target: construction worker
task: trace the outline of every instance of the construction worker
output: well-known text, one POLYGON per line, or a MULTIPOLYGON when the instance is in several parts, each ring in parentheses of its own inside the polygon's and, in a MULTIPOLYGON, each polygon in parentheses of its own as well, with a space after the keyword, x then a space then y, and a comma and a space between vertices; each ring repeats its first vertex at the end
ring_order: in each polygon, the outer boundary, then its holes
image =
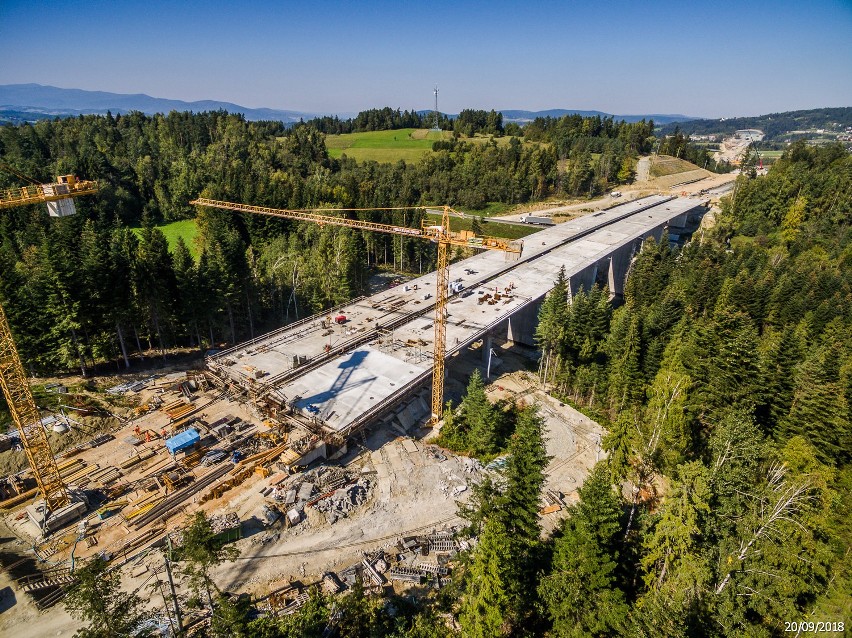
POLYGON ((161 438, 165 440, 167 435, 167 430, 164 426, 161 431, 161 438))
POLYGON ((151 440, 151 432, 150 430, 146 430, 145 437, 146 443, 149 443, 151 440))
POLYGON ((137 437, 139 437, 141 434, 141 429, 139 425, 138 425, 134 428, 134 432, 137 437))

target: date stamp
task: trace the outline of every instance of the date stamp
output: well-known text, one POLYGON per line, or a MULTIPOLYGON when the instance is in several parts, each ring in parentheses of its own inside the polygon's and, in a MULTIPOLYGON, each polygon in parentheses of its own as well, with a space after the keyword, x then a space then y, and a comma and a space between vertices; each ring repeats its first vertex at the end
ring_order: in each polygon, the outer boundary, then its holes
POLYGON ((806 633, 843 633, 845 630, 845 623, 842 621, 792 621, 784 623, 784 632, 789 633, 803 634, 806 633))

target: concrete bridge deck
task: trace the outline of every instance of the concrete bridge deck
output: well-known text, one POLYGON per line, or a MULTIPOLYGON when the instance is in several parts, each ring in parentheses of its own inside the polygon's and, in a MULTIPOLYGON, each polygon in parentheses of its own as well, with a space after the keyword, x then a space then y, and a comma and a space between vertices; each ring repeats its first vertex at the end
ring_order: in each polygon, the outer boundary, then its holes
MULTIPOLYGON (((249 395, 278 406, 290 405, 294 412, 328 430, 348 434, 394 405, 431 378, 435 272, 392 289, 342 305, 327 316, 346 315, 347 321, 340 325, 324 322, 325 314, 296 323, 208 358, 208 368, 224 381, 246 389, 249 395)), ((450 280, 461 280, 466 289, 450 298, 448 306, 447 351, 449 355, 500 329, 512 340, 533 346, 533 333, 539 305, 552 286, 558 270, 564 266, 573 293, 603 282, 616 294, 621 293, 630 259, 647 236, 660 237, 668 223, 683 227, 687 216, 701 210, 702 201, 654 196, 631 202, 546 229, 525 238, 524 252, 518 261, 507 262, 504 253, 487 251, 451 265, 450 280)))

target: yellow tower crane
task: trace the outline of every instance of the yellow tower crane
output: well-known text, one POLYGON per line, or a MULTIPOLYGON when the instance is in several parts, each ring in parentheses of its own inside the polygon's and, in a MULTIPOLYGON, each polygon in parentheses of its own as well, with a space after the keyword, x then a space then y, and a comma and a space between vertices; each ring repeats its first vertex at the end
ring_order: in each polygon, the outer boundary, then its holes
POLYGON ((521 255, 522 242, 501 238, 477 236, 470 231, 452 231, 450 227, 451 214, 456 213, 449 207, 443 207, 441 225, 431 225, 424 221, 421 229, 350 219, 332 213, 344 214, 350 212, 376 211, 413 210, 417 207, 356 209, 347 208, 329 209, 287 210, 214 200, 205 198, 199 198, 189 203, 194 205, 310 222, 319 224, 353 228, 431 241, 437 244, 436 296, 434 327, 433 381, 432 385, 431 422, 434 426, 440 419, 443 409, 446 344, 446 307, 449 294, 449 267, 448 248, 452 246, 503 251, 508 254, 521 255))
MULTIPOLYGON (((45 501, 45 522, 49 513, 69 503, 69 496, 61 478, 36 405, 4 311, 0 305, 0 384, 14 422, 18 429, 22 446, 26 454, 36 481, 45 501)), ((46 202, 50 216, 62 217, 72 215, 77 212, 70 198, 97 192, 98 188, 97 182, 77 180, 73 175, 58 176, 56 183, 34 185, 0 192, 0 209, 46 202)), ((4 164, 4 168, 21 177, 17 171, 4 164)))

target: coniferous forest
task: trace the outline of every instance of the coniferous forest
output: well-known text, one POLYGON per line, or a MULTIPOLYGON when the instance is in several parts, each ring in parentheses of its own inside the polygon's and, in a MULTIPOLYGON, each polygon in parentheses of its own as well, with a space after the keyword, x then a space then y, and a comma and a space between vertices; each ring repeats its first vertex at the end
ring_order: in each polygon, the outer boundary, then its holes
MULTIPOLYGON (((513 137, 506 146, 455 141, 414 163, 383 164, 330 159, 320 129, 329 124, 323 120, 286 129, 280 123, 247 122, 240 116, 217 112, 195 114, 174 112, 168 115, 87 116, 0 128, 0 161, 41 183, 68 172, 101 183, 98 196, 77 199, 78 216, 48 220, 40 206, 6 210, 0 219, 0 293, 23 358, 34 374, 88 368, 102 361, 123 362, 136 353, 239 341, 290 320, 338 304, 365 291, 369 267, 384 263, 409 272, 426 272, 434 261, 433 248, 424 242, 394 240, 386 236, 217 212, 198 213, 188 203, 197 196, 283 208, 410 206, 441 203, 478 210, 489 202, 522 203, 556 195, 593 193, 631 177, 631 160, 654 145, 652 122, 634 124, 574 116, 547 143, 525 144, 513 137), (195 217, 201 235, 197 246, 179 245, 170 253, 165 237, 154 225, 195 217), (570 148, 577 143, 576 159, 568 171, 560 170, 556 147, 570 148), (590 161, 589 139, 604 149, 598 162, 590 161)), ((385 110, 369 111, 345 123, 350 130, 410 125, 411 115, 385 110)), ((369 219, 419 227, 419 216, 386 213, 369 219)), ((0 167, 0 187, 20 185, 18 177, 0 167)))
MULTIPOLYGON (((210 635, 320 637, 332 623, 340 635, 409 638, 448 636, 782 636, 789 621, 850 622, 852 510, 852 156, 840 146, 817 148, 796 142, 763 177, 742 176, 710 226, 682 248, 648 241, 632 267, 621 306, 610 304, 607 290, 584 291, 570 299, 562 276, 542 307, 537 337, 542 355, 540 378, 558 396, 593 414, 610 432, 602 442, 608 457, 597 464, 555 536, 543 538, 537 511, 547 463, 541 421, 533 407, 508 406, 498 414, 486 400, 477 377, 460 407, 448 409, 447 445, 480 457, 510 454, 499 478, 480 484, 462 512, 479 540, 455 571, 452 585, 417 601, 371 599, 357 589, 339 601, 316 595, 294 616, 252 620, 248 609, 223 597, 210 635)), ((48 182, 53 174, 73 173, 103 182, 99 196, 78 199, 79 216, 49 221, 37 207, 7 211, 0 219, 0 293, 26 364, 35 372, 79 369, 153 350, 237 340, 364 292, 369 265, 392 262, 406 270, 431 267, 432 254, 422 246, 339 230, 215 213, 198 214, 199 246, 178 245, 172 253, 156 224, 196 215, 187 203, 197 195, 294 209, 330 205, 368 207, 438 203, 472 206, 531 201, 557 194, 585 193, 630 178, 630 158, 653 148, 653 125, 572 121, 528 130, 527 137, 546 136, 542 144, 453 144, 412 165, 329 160, 320 131, 306 124, 290 130, 221 113, 165 116, 82 117, 0 129, 0 157, 19 171, 48 182)))

